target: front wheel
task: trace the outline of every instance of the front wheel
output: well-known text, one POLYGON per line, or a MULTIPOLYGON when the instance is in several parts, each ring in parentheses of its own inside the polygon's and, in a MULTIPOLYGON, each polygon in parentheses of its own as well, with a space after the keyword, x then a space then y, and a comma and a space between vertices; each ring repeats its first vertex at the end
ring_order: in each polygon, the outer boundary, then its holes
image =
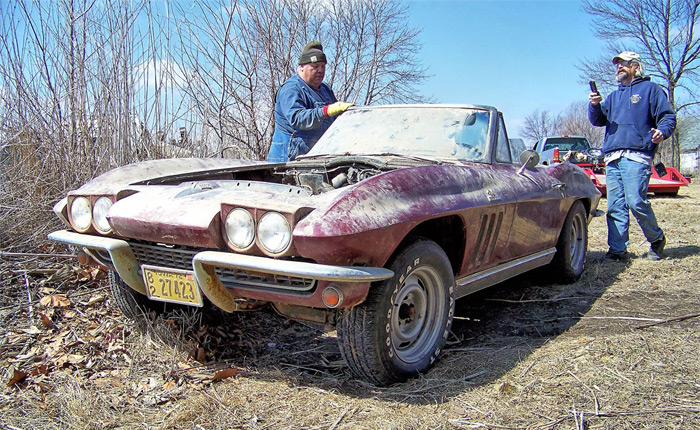
POLYGON ((445 253, 435 242, 424 239, 415 239, 394 256, 387 267, 394 272, 394 277, 372 286, 367 298, 361 305, 342 310, 339 316, 337 330, 341 353, 351 369, 356 375, 377 385, 386 385, 404 380, 426 371, 433 366, 443 347, 449 334, 454 312, 455 300, 455 280, 451 265, 445 253))
POLYGON ((571 208, 565 220, 556 248, 556 253, 551 264, 553 273, 558 281, 564 283, 572 283, 579 279, 583 272, 585 267, 588 233, 587 215, 583 204, 578 200, 571 208))
POLYGON ((114 271, 109 271, 108 277, 111 295, 115 303, 122 313, 127 317, 134 320, 139 320, 151 312, 155 312, 156 315, 172 312, 178 309, 184 310, 199 309, 183 305, 180 305, 151 300, 146 296, 135 291, 114 271))

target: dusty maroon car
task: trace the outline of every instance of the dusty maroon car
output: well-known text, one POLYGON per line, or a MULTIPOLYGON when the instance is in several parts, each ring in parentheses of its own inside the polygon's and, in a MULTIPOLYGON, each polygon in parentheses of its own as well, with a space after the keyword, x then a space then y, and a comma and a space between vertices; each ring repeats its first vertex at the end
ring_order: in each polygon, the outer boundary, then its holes
POLYGON ((152 161, 116 168, 72 192, 53 208, 69 229, 49 234, 51 239, 78 247, 82 259, 110 269, 111 290, 118 307, 129 316, 140 306, 155 311, 170 303, 201 307, 206 300, 228 312, 270 305, 280 314, 337 329, 340 351, 355 374, 378 385, 389 384, 428 370, 439 356, 450 331, 456 299, 538 267, 548 265, 563 283, 575 281, 584 271, 588 223, 597 210, 600 195, 588 177, 575 165, 537 166, 538 156, 533 150, 516 155, 509 144, 502 116, 495 108, 476 106, 405 105, 352 109, 342 115, 308 154, 286 164, 217 159, 177 159, 152 161))

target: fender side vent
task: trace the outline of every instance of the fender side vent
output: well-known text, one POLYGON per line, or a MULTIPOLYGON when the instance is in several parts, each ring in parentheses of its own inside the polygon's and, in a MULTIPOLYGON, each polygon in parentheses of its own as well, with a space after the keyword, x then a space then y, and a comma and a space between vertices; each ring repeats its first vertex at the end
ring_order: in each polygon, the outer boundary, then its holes
POLYGON ((478 233, 474 248, 469 261, 469 268, 472 269, 480 266, 485 263, 491 261, 500 232, 504 213, 502 211, 492 214, 482 214, 478 233))

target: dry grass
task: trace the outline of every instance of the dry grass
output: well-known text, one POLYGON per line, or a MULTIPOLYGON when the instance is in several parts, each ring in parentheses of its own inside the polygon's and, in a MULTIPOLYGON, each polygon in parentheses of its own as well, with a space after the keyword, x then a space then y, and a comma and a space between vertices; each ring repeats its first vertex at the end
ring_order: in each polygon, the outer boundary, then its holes
POLYGON ((45 275, 26 276, 26 262, 3 259, 1 315, 0 375, 7 384, 0 398, 0 429, 230 429, 302 428, 311 429, 421 429, 426 428, 551 429, 645 429, 700 428, 700 362, 697 358, 700 334, 700 185, 693 183, 676 198, 652 198, 655 210, 668 238, 667 259, 653 263, 642 258, 648 246, 634 224, 630 251, 636 256, 629 263, 595 262, 606 251, 604 218, 595 219, 590 226, 589 265, 581 280, 568 286, 544 283, 542 273, 521 277, 460 301, 451 342, 436 368, 421 378, 387 388, 373 387, 353 378, 342 363, 333 334, 282 319, 268 311, 207 317, 200 321, 188 314, 136 324, 125 320, 114 308, 102 283, 78 272, 61 270, 48 281, 45 275), (65 293, 70 304, 41 306, 39 298, 65 293), (214 382, 217 370, 231 369, 227 377, 214 382), (27 374, 25 378, 11 382, 15 369, 27 374))

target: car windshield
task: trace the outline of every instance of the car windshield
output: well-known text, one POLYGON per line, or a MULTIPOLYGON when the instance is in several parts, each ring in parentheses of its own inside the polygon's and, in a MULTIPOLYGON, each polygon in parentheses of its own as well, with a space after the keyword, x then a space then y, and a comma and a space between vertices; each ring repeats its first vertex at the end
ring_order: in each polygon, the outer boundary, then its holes
POLYGON ((559 148, 560 151, 584 151, 590 148, 589 144, 585 138, 562 137, 560 138, 548 138, 543 150, 548 150, 556 148, 559 148))
POLYGON ((355 108, 343 113, 314 146, 306 156, 330 155, 393 154, 421 157, 473 161, 479 161, 485 158, 490 115, 489 110, 463 107, 423 106, 402 106, 395 107, 355 108))

